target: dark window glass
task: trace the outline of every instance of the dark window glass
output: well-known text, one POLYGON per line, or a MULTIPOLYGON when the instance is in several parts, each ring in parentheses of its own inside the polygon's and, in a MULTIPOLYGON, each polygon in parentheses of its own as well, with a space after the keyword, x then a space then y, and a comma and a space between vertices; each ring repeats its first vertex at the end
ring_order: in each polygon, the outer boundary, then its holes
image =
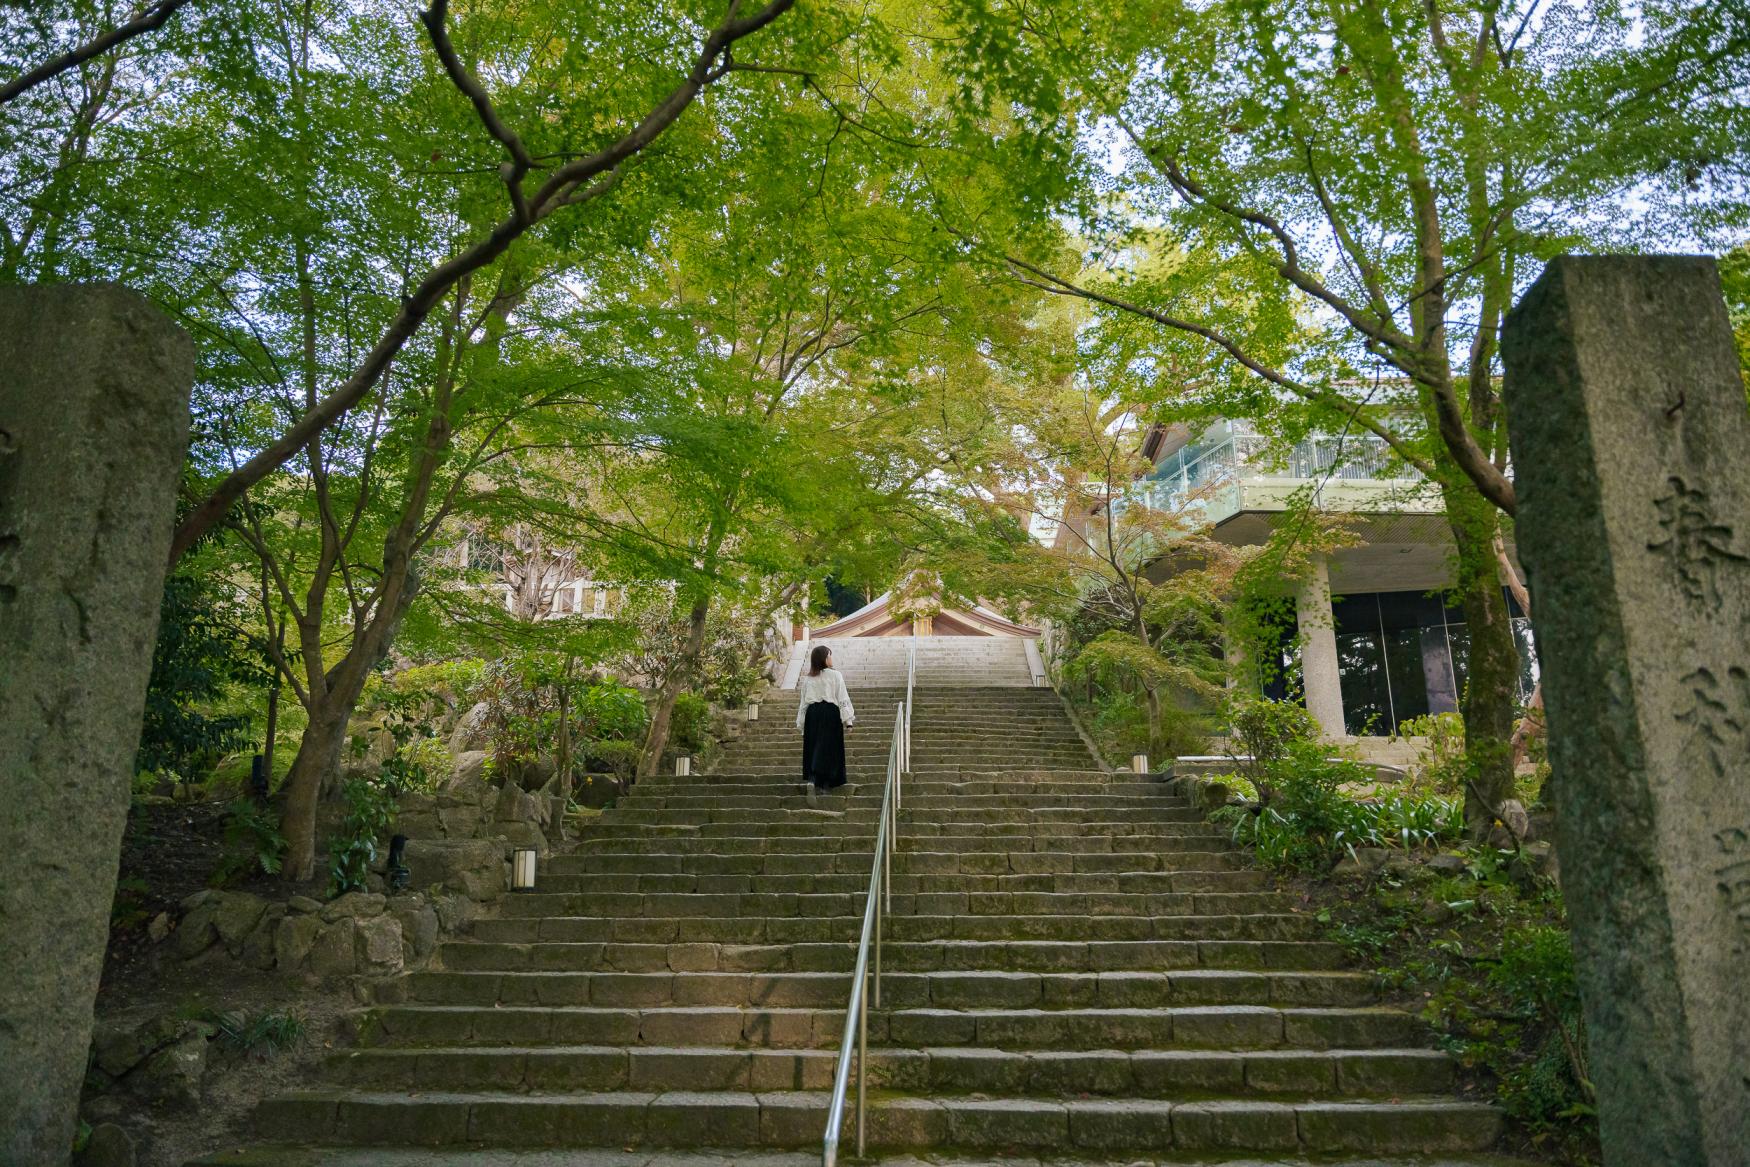
POLYGON ((1450 622, 1447 626, 1447 637, 1450 648, 1457 690, 1462 701, 1467 681, 1469 641, 1468 627, 1463 622, 1450 622))
POLYGON ((1391 717, 1386 684, 1385 662, 1378 632, 1339 632, 1336 641, 1346 731, 1350 734, 1388 733, 1391 717))
POLYGON ((1420 628, 1412 627, 1388 629, 1384 634, 1385 655, 1393 717, 1376 732, 1395 732, 1397 724, 1407 719, 1428 714, 1429 707, 1422 652, 1422 637, 1420 628))

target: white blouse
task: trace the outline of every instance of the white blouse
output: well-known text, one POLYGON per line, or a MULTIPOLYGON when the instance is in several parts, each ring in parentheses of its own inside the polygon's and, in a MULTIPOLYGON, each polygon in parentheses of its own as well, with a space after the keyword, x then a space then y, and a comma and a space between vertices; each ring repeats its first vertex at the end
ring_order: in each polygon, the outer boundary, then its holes
POLYGON ((807 709, 813 702, 830 701, 838 706, 843 724, 848 727, 854 725, 854 709, 842 676, 837 670, 827 667, 817 675, 809 675, 805 670, 798 680, 798 698, 797 729, 803 728, 807 709))

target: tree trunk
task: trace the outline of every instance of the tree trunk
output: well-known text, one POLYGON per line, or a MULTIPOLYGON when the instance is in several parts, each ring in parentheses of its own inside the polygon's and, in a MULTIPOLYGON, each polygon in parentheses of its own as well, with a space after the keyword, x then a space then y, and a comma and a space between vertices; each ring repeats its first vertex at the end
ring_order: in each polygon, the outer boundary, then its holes
POLYGON ((669 671, 659 692, 638 773, 642 778, 657 774, 668 742, 673 709, 686 680, 694 674, 703 645, 710 602, 708 598, 700 598, 690 610, 688 634, 680 661, 669 671))
POLYGON ((1162 718, 1160 697, 1157 687, 1145 687, 1147 702, 1148 730, 1148 753, 1151 761, 1157 757, 1162 736, 1161 727, 1162 718))
POLYGON ((315 877, 315 842, 316 812, 323 785, 328 777, 338 772, 356 695, 345 701, 332 691, 311 715, 284 785, 287 795, 282 815, 282 830, 287 846, 280 876, 287 882, 305 882, 315 877))
POLYGON ((1501 804, 1515 794, 1512 749, 1515 699, 1520 664, 1494 547, 1499 525, 1499 511, 1462 479, 1443 489, 1445 507, 1458 551, 1458 592, 1469 632, 1467 679, 1462 704, 1468 777, 1464 809, 1467 832, 1474 839, 1486 835, 1501 804))

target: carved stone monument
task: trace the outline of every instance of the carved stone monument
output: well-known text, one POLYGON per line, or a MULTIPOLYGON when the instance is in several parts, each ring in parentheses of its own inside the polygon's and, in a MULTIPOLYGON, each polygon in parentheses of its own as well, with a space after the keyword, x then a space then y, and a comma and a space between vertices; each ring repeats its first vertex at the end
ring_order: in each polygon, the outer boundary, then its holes
POLYGON ((1558 258, 1510 315, 1503 341, 1506 397, 1519 496, 1518 543, 1536 598, 1564 887, 1570 911, 1607 1167, 1671 1164, 1717 1167, 1750 1163, 1750 415, 1714 263, 1695 257, 1558 258))
POLYGON ((63 1164, 71 1151, 117 870, 188 427, 194 349, 188 337, 138 296, 110 286, 0 288, 0 1068, 0 1164, 63 1164))

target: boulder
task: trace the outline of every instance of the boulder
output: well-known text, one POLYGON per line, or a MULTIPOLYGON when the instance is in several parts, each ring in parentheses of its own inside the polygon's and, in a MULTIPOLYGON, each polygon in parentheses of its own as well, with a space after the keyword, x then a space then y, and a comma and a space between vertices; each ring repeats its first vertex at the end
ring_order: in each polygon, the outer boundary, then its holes
POLYGON ((525 791, 533 793, 540 790, 550 782, 555 775, 557 767, 555 761, 549 758, 536 757, 524 761, 516 767, 515 784, 525 791))
POLYGON ((129 1073, 148 1057, 184 1035, 184 1023, 167 1014, 133 1026, 99 1023, 93 1031, 92 1059, 97 1068, 112 1078, 119 1078, 129 1073))
POLYGON ((352 974, 357 967, 357 942, 358 922, 349 917, 343 917, 324 926, 309 949, 309 965, 312 975, 324 978, 352 974))
POLYGON ((355 891, 346 893, 327 904, 319 915, 326 924, 347 918, 365 919, 382 915, 386 907, 386 897, 380 893, 355 891))
POLYGON ((1364 870, 1376 870, 1384 866, 1392 855, 1386 848, 1370 847, 1356 848, 1354 858, 1364 870))
POLYGON ((1463 873, 1467 868, 1468 864, 1462 856, 1454 854, 1441 854, 1432 857, 1427 862, 1427 867, 1431 870, 1447 875, 1455 875, 1463 873))
POLYGON ((276 959, 276 941, 278 925, 288 915, 288 910, 284 904, 269 904, 257 924, 242 941, 237 952, 238 959, 247 966, 262 970, 273 969, 276 959))
POLYGON ((217 919, 219 904, 210 893, 200 893, 202 897, 197 900, 193 897, 183 903, 194 902, 194 906, 186 912, 170 939, 171 951, 180 959, 188 960, 200 955, 218 941, 217 919))
POLYGON ((462 754, 473 752, 480 752, 487 742, 486 725, 489 709, 488 703, 480 702, 470 708, 458 718, 448 738, 449 753, 459 761, 462 754))
POLYGON ((478 902, 462 894, 435 895, 430 903, 437 916, 441 933, 453 934, 461 932, 469 926, 480 910, 478 902))
POLYGON ((1530 817, 1523 804, 1515 799, 1508 799, 1500 805, 1497 816, 1517 840, 1526 841, 1532 838, 1530 817))
POLYGON ((192 1108, 200 1102, 200 1090, 206 1067, 209 1034, 201 1027, 193 1027, 174 1042, 158 1050, 137 1069, 130 1079, 130 1087, 143 1098, 155 1104, 183 1108, 192 1108))
POLYGON ((484 815, 479 805, 467 805, 444 808, 438 812, 438 836, 450 839, 471 839, 479 835, 484 815))
POLYGON ((442 788, 445 793, 455 794, 465 798, 471 797, 476 787, 489 788, 486 777, 491 755, 483 751, 468 751, 453 758, 450 773, 442 788))
POLYGON ((514 783, 507 782, 500 790, 494 806, 493 818, 499 823, 522 822, 543 825, 546 817, 543 801, 514 783))
POLYGON ((295 972, 303 965, 322 930, 322 923, 318 916, 298 913, 289 915, 278 923, 274 936, 274 967, 281 973, 295 972))
POLYGON ((412 871, 412 885, 421 888, 437 888, 462 894, 475 901, 488 902, 498 900, 507 882, 503 844, 489 840, 447 840, 409 840, 405 854, 406 863, 412 871))
POLYGON ((75 1158, 75 1167, 135 1167, 137 1161, 133 1141, 124 1128, 114 1123, 105 1122, 94 1126, 89 1133, 84 1147, 75 1158))
POLYGON ((286 902, 287 906, 292 912, 315 914, 320 913, 324 906, 322 902, 311 897, 300 895, 293 895, 286 902))
POLYGON ((524 848, 533 848, 545 852, 548 847, 548 840, 540 827, 531 822, 511 822, 494 824, 493 832, 495 838, 502 840, 511 847, 524 848))
POLYGON ((160 912, 150 920, 147 930, 148 939, 152 944, 160 943, 170 934, 171 926, 170 918, 168 912, 160 912))
POLYGON ((384 914, 356 921, 354 935, 356 968, 361 972, 380 974, 398 971, 403 965, 403 935, 401 927, 395 916, 384 914))
POLYGON ((214 923, 218 936, 229 952, 235 955, 241 951, 244 941, 262 919, 268 907, 267 900, 245 892, 228 892, 218 898, 214 916, 214 923))
POLYGON ((388 911, 400 925, 402 938, 402 959, 405 964, 414 964, 427 958, 435 948, 439 930, 439 917, 437 911, 420 896, 407 896, 392 900, 388 911))

